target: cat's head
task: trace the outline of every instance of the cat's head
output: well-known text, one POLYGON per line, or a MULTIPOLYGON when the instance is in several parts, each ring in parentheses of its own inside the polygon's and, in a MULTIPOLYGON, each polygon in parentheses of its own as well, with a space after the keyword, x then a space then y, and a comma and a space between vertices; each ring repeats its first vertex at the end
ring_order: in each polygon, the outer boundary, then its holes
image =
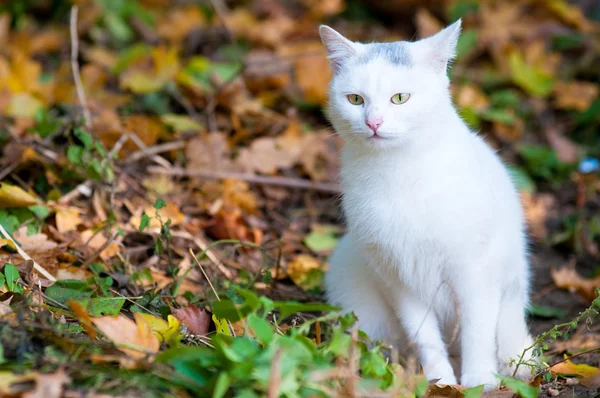
POLYGON ((333 73, 330 89, 328 116, 337 131, 348 139, 359 142, 364 141, 365 145, 380 148, 396 147, 414 139, 419 129, 423 128, 438 116, 443 107, 451 107, 447 69, 454 56, 461 25, 460 20, 431 37, 414 42, 402 41, 387 43, 374 43, 366 44, 350 41, 328 26, 320 26, 321 38, 326 48, 333 73))

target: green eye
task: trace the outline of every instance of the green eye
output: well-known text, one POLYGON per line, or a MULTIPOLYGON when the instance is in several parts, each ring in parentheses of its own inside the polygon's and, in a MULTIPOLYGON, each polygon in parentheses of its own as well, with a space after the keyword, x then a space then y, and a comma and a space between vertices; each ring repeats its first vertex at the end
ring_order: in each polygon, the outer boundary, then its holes
POLYGON ((364 103, 364 102, 363 98, 359 95, 355 94, 349 94, 347 97, 350 103, 354 105, 360 105, 364 103))
POLYGON ((393 95, 391 98, 391 102, 394 104, 402 104, 406 102, 410 97, 410 94, 406 93, 400 93, 393 95))

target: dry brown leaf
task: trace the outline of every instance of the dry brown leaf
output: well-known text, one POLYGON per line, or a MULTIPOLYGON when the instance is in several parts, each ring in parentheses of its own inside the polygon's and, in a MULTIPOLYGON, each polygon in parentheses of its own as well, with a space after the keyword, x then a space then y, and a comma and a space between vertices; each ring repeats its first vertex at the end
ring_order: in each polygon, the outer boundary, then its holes
POLYGON ((292 57, 294 70, 294 79, 296 84, 299 88, 305 101, 315 104, 322 105, 327 101, 329 83, 332 76, 331 70, 328 64, 324 47, 320 41, 312 41, 310 42, 302 42, 286 45, 279 48, 278 54, 285 57, 292 57))
MULTIPOLYGON (((161 223, 155 215, 157 211, 163 223, 166 223, 170 218, 172 227, 180 224, 184 221, 185 217, 184 215, 174 203, 169 202, 162 208, 157 210, 151 205, 146 206, 144 211, 151 219, 150 224, 150 228, 161 228, 161 223)), ((139 228, 142 216, 141 215, 131 216, 129 223, 135 228, 139 228)))
POLYGON ((291 81, 291 64, 290 60, 277 56, 274 52, 262 49, 252 51, 247 54, 245 62, 246 66, 244 73, 245 81, 248 89, 254 93, 260 93, 266 90, 278 90, 287 87, 291 81))
POLYGON ((303 5, 308 8, 311 16, 316 19, 319 19, 324 17, 336 15, 342 12, 345 8, 345 0, 300 0, 303 5))
POLYGON ((419 38, 426 38, 432 36, 440 31, 444 26, 432 13, 425 8, 419 8, 415 16, 415 21, 419 38))
POLYGON ((469 108, 475 111, 479 112, 485 110, 489 107, 489 102, 488 98, 484 92, 475 84, 468 83, 459 86, 461 87, 456 87, 456 92, 455 96, 457 104, 461 107, 465 108, 469 108))
POLYGON ((187 161, 187 169, 191 171, 196 170, 232 171, 233 168, 231 160, 231 151, 227 142, 227 138, 225 134, 220 132, 213 132, 193 139, 188 142, 185 150, 187 161))
POLYGON ((560 161, 571 164, 577 161, 581 155, 581 149, 571 139, 567 138, 557 126, 552 125, 545 128, 545 135, 553 149, 556 151, 556 156, 560 161))
POLYGON ((552 278, 556 286, 560 288, 567 289, 573 292, 577 292, 587 300, 592 301, 596 298, 595 289, 600 288, 600 275, 590 279, 581 277, 573 267, 563 267, 559 269, 552 268, 551 271, 552 278))
POLYGON ((123 315, 90 318, 94 325, 110 340, 116 345, 118 349, 134 360, 139 360, 145 358, 148 354, 152 354, 158 352, 159 346, 159 342, 147 323, 142 317, 137 316, 134 311, 135 322, 123 315), (127 346, 139 348, 128 348, 127 346))
POLYGON ((174 316, 179 320, 187 327, 189 331, 197 335, 207 335, 211 321, 211 316, 204 309, 200 309, 193 305, 184 308, 174 309, 172 311, 174 316))
POLYGON ((295 21, 289 17, 281 13, 264 20, 258 20, 250 10, 241 8, 237 8, 226 16, 225 21, 228 28, 238 36, 256 43, 266 45, 273 48, 282 43, 286 38, 288 34, 292 32, 295 26, 295 21))
POLYGON ((234 239, 251 242, 257 244, 261 243, 264 234, 257 228, 249 227, 244 220, 240 209, 233 209, 229 211, 222 209, 211 219, 210 225, 206 228, 206 232, 214 238, 217 239, 234 239))
POLYGON ((248 213, 255 213, 257 210, 258 201, 254 193, 250 189, 249 185, 244 181, 233 179, 223 179, 223 191, 222 198, 224 207, 230 207, 239 208, 248 213))
POLYGON ((287 151, 284 151, 279 148, 275 139, 270 137, 264 137, 254 140, 248 148, 242 148, 236 162, 244 171, 251 172, 257 172, 265 174, 275 174, 278 169, 285 169, 294 165, 296 161, 295 157, 290 155, 287 151))
POLYGON ((26 252, 28 252, 32 250, 36 250, 40 251, 53 249, 57 247, 57 243, 53 241, 49 240, 47 235, 43 233, 38 233, 30 235, 27 234, 27 226, 22 226, 14 233, 14 237, 19 243, 22 249, 26 252))
POLYGON ((555 104, 558 108, 565 109, 573 109, 581 111, 587 110, 595 99, 598 97, 599 91, 598 85, 589 82, 581 81, 573 81, 569 82, 557 81, 554 87, 555 104))
POLYGON ((539 240, 544 239, 548 234, 548 230, 546 224, 546 220, 549 212, 555 205, 555 199, 553 195, 547 194, 534 194, 527 192, 521 192, 521 201, 525 214, 530 232, 533 237, 539 240))
POLYGON ((199 28, 205 24, 205 19, 199 8, 195 5, 190 5, 182 7, 170 9, 163 18, 159 18, 157 22, 157 31, 160 36, 174 43, 180 42, 184 39, 194 30, 199 28))
POLYGON ((44 374, 38 373, 35 375, 36 387, 31 391, 26 392, 21 396, 24 398, 59 398, 63 396, 64 387, 71 382, 70 378, 62 368, 55 371, 57 372, 44 374))
MULTIPOLYGON (((101 233, 96 233, 92 230, 84 230, 80 234, 82 241, 86 242, 89 247, 95 250, 97 250, 101 248, 107 243, 108 239, 101 233)), ((113 240, 108 246, 103 249, 100 254, 100 257, 105 260, 110 258, 121 252, 121 248, 117 240, 113 240)), ((120 240, 120 237, 115 238, 120 240)))

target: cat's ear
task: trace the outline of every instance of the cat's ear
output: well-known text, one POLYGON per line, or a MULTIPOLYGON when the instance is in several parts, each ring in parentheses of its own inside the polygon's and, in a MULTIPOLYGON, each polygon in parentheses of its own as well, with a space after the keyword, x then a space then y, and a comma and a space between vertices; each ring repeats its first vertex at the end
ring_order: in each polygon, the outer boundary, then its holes
POLYGON ((329 60, 331 67, 334 72, 338 71, 346 59, 357 55, 360 53, 362 45, 359 43, 355 43, 349 40, 335 30, 325 25, 321 25, 319 29, 320 37, 327 51, 329 60))
POLYGON ((423 61, 428 62, 438 71, 445 73, 448 66, 456 55, 456 46, 460 34, 462 21, 460 19, 449 26, 432 36, 416 42, 416 52, 419 58, 423 61))

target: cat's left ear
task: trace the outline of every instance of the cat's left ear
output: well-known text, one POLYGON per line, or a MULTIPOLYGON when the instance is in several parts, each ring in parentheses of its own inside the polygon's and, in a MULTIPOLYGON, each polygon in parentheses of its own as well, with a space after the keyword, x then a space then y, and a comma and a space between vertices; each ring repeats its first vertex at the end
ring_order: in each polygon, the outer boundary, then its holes
POLYGON ((456 57, 456 46, 460 34, 462 21, 460 19, 433 36, 423 39, 415 43, 416 45, 415 50, 417 57, 423 61, 430 63, 437 71, 445 73, 449 64, 456 57))

